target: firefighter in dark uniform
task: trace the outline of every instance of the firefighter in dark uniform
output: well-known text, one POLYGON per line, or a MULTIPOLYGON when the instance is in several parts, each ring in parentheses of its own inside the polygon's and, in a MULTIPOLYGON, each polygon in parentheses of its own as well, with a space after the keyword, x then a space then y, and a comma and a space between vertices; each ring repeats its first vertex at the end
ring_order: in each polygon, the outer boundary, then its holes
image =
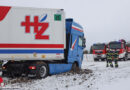
POLYGON ((106 58, 106 63, 107 63, 106 67, 110 67, 108 66, 113 67, 112 60, 112 56, 113 54, 111 50, 107 49, 106 58))
POLYGON ((113 58, 112 58, 115 63, 115 67, 118 67, 118 63, 119 55, 118 51, 115 49, 113 52, 113 58))

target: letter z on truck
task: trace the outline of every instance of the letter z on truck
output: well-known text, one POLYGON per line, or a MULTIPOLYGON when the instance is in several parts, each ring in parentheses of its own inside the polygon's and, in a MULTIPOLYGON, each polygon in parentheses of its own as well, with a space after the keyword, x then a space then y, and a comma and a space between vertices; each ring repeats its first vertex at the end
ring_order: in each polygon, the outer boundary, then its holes
POLYGON ((72 19, 65 19, 65 14, 63 9, 48 9, 38 8, 20 7, 0 6, 0 60, 7 60, 7 63, 3 65, 2 70, 2 75, 11 75, 9 76, 16 75, 34 75, 39 78, 43 78, 50 74, 55 74, 65 72, 72 70, 76 70, 77 68, 81 68, 81 66, 83 58, 83 50, 85 47, 85 40, 82 26, 77 23, 72 19))

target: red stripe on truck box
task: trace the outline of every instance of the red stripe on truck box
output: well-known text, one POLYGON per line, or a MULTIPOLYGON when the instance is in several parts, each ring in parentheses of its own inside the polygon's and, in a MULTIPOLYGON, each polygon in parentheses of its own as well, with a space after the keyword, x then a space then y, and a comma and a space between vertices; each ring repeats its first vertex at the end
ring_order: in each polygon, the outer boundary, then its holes
POLYGON ((0 21, 1 21, 5 18, 11 7, 7 6, 0 6, 0 21))
POLYGON ((64 48, 64 44, 0 44, 0 48, 64 48))

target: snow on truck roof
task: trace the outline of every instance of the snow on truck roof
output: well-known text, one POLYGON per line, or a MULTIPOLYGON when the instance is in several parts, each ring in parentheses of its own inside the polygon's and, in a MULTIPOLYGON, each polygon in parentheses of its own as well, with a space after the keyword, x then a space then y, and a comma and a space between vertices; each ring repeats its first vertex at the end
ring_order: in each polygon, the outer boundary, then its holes
POLYGON ((52 8, 47 8, 35 7, 31 7, 27 6, 29 7, 25 6, 4 6, 0 5, 0 7, 9 7, 18 8, 22 8, 35 9, 40 9, 53 10, 59 10, 64 11, 64 9, 52 8))

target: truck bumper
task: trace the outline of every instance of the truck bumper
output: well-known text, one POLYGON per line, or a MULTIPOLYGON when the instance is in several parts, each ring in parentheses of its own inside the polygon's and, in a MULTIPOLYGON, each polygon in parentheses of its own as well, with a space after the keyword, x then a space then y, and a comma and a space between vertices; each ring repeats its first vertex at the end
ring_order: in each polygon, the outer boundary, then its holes
POLYGON ((125 57, 126 53, 126 52, 119 54, 119 59, 123 59, 125 57))
POLYGON ((36 75, 36 70, 29 70, 28 73, 30 75, 36 75))
POLYGON ((94 59, 106 59, 106 55, 104 54, 99 55, 95 54, 94 56, 93 54, 94 59))
POLYGON ((9 76, 12 75, 21 75, 29 72, 28 71, 28 70, 25 64, 21 63, 12 62, 8 62, 8 63, 2 66, 5 68, 2 68, 2 72, 5 74, 8 74, 9 76))

